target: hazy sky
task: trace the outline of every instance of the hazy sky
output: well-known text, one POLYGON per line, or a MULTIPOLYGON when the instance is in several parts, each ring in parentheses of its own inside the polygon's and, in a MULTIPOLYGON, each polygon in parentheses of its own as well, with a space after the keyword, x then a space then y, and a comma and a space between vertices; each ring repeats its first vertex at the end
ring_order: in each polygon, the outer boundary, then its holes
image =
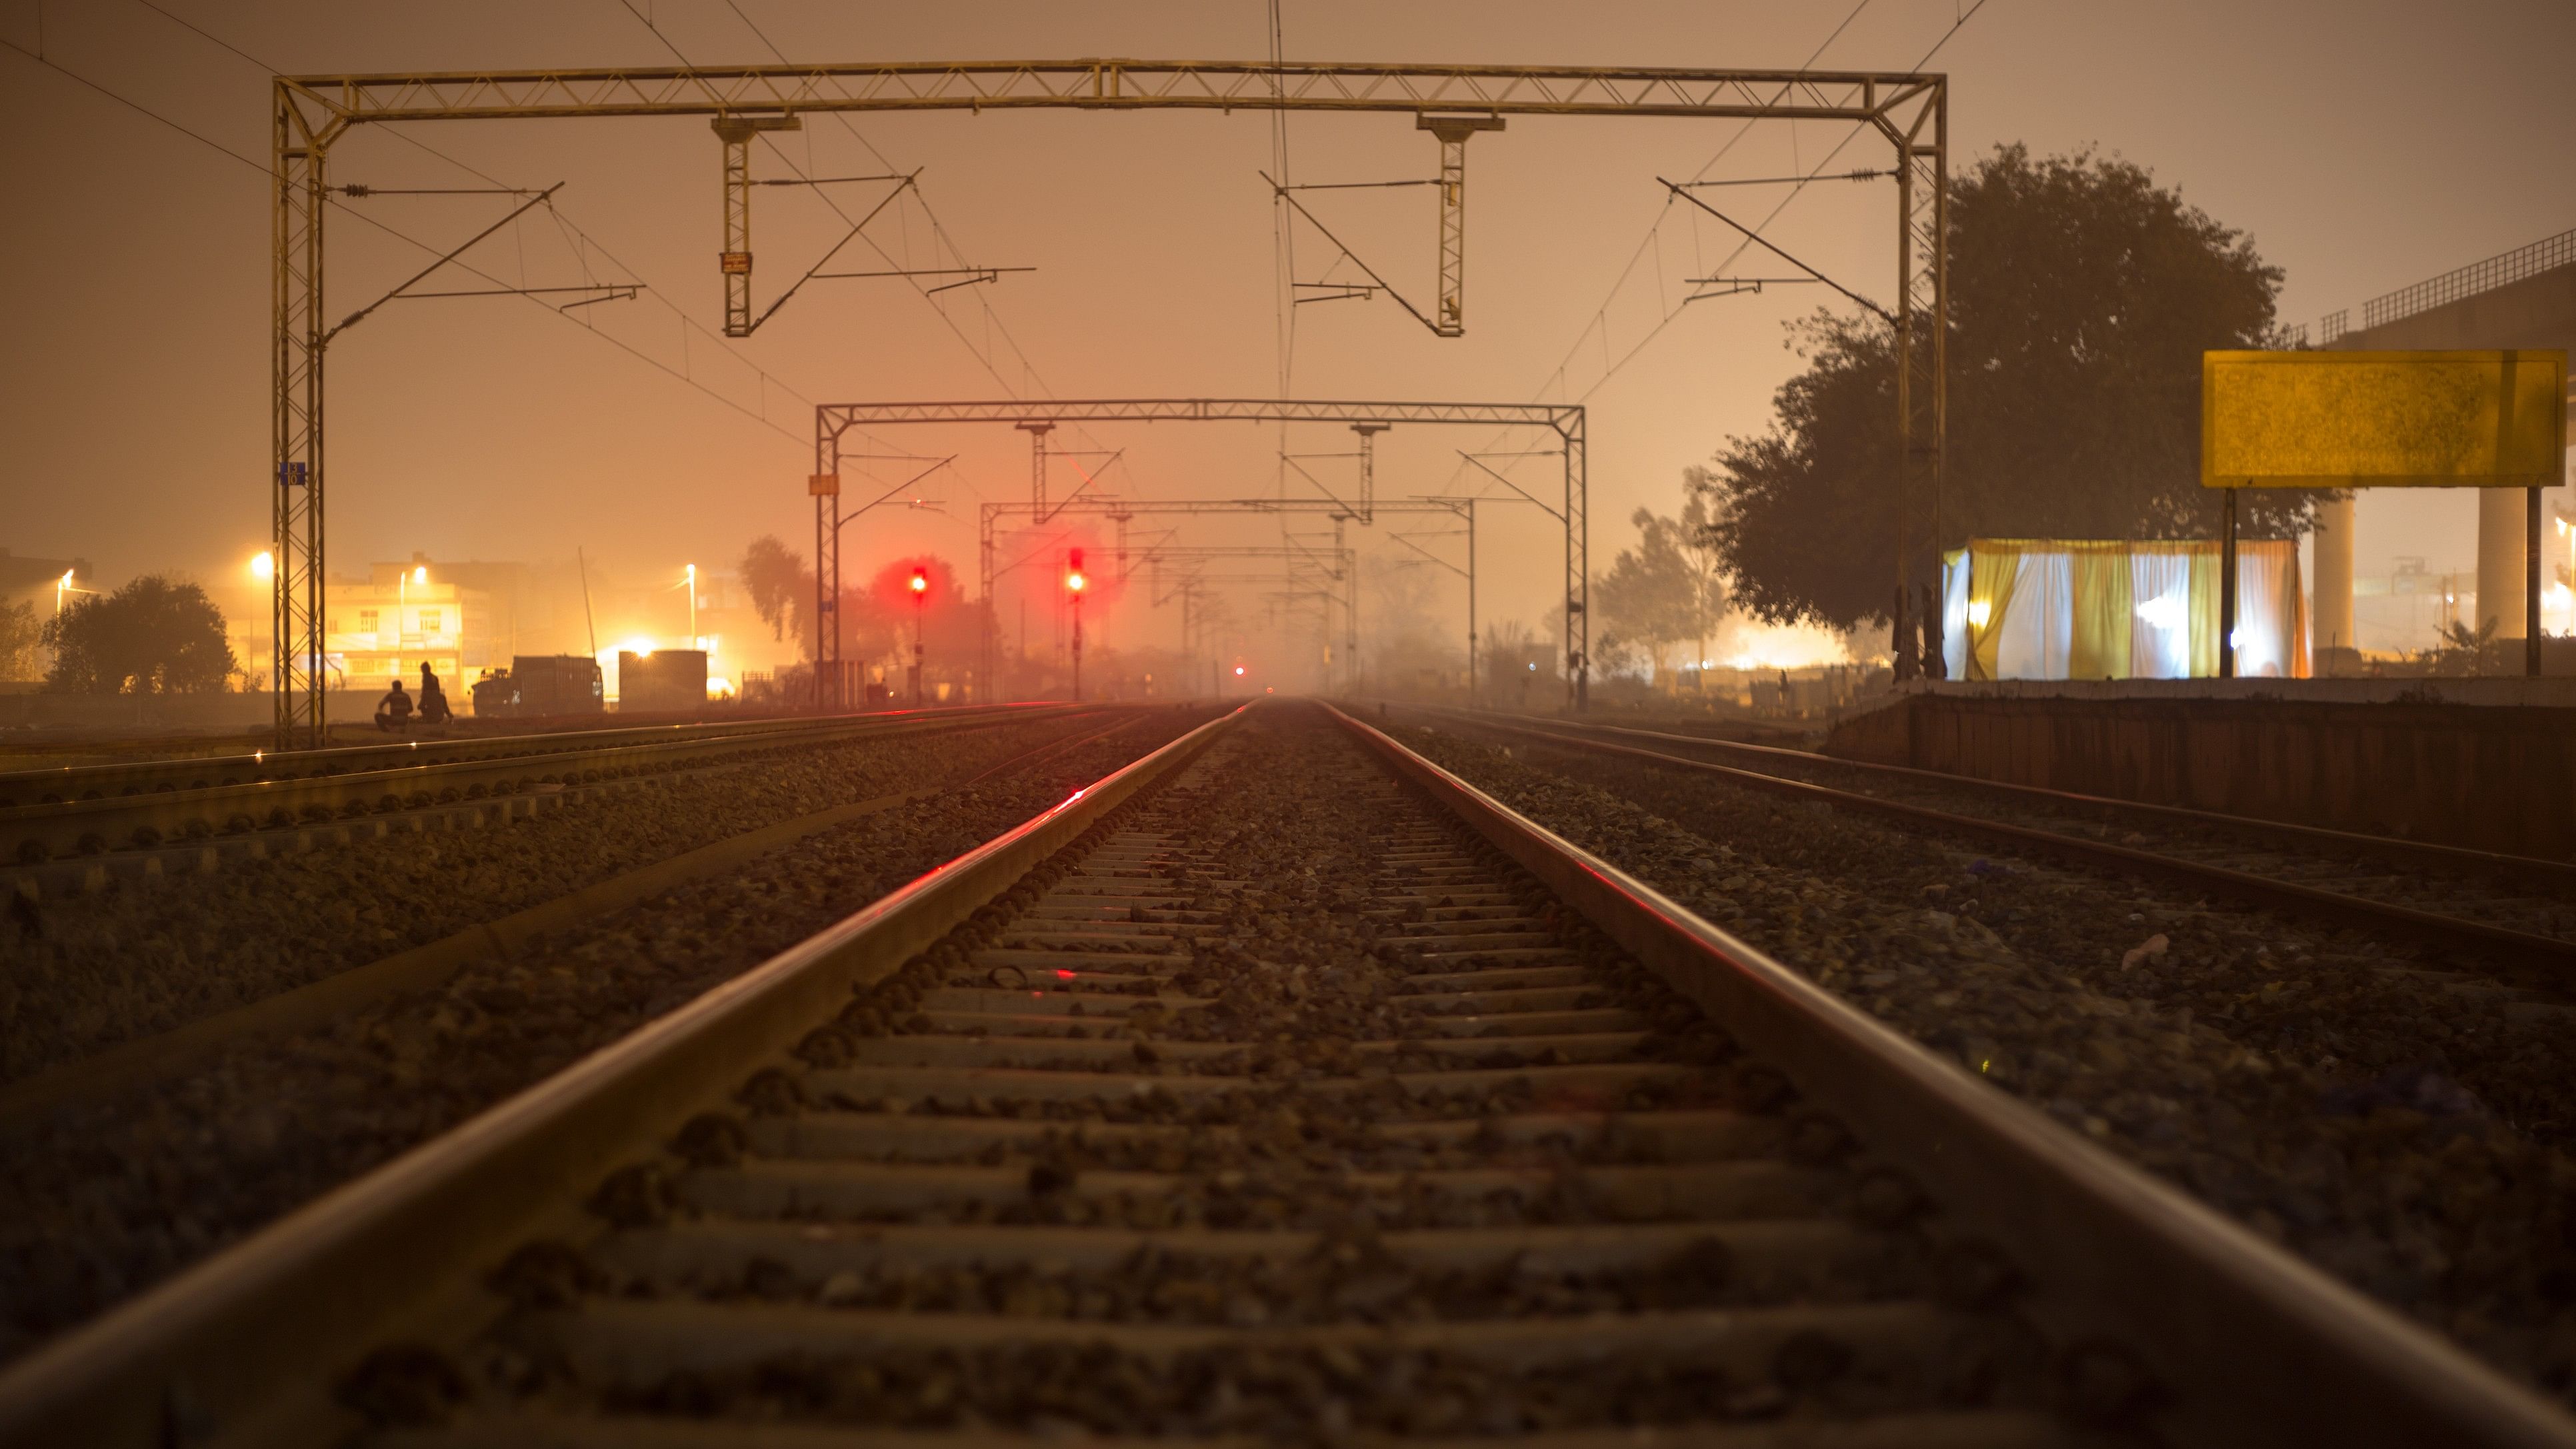
MULTIPOLYGON (((929 218, 973 264, 1039 268, 927 302, 900 281, 815 282, 750 340, 720 342, 718 147, 703 119, 444 123, 404 133, 510 185, 567 183, 556 205, 494 236, 468 259, 516 285, 641 277, 648 297, 557 315, 521 298, 397 302, 341 337, 329 354, 333 563, 406 555, 549 560, 580 544, 628 572, 726 565, 764 530, 807 548, 811 402, 962 397, 1271 394, 1281 368, 1267 116, 1061 114, 856 116, 856 134, 821 116, 780 145, 810 175, 922 168, 921 196, 890 208, 840 266, 935 265, 929 218)), ((1284 3, 1289 58, 1795 67, 1847 19, 1818 66, 1906 70, 1958 25, 1926 67, 1949 72, 1956 162, 2012 140, 2049 152, 2093 145, 2143 163, 2289 270, 2283 316, 2300 321, 2576 225, 2576 173, 2564 151, 2576 8, 2560 0, 2076 3, 1952 0, 1780 3, 1284 3)), ((0 547, 84 556, 112 580, 151 568, 234 571, 267 535, 269 214, 263 177, 17 53, 0 50, 0 312, 9 341, 0 398, 0 547)), ((1771 392, 1795 367, 1779 324, 1819 301, 1813 288, 1693 304, 1647 340, 1689 277, 1723 264, 1725 229, 1667 212, 1656 174, 1764 176, 1817 168, 1849 126, 1519 118, 1469 146, 1466 338, 1438 340, 1387 301, 1296 308, 1292 391, 1305 396, 1521 400, 1589 395, 1596 569, 1628 541, 1634 507, 1675 508, 1681 469, 1767 421, 1771 392)), ((796 60, 1267 56, 1262 3, 833 5, 781 0, 395 4, 158 2, 265 64, 296 72, 644 64, 769 61, 745 16, 796 60)), ((135 0, 6 1, 0 34, 266 165, 267 72, 135 0)), ((852 527, 853 561, 930 546, 972 570, 975 501, 1025 497, 1026 440, 1007 430, 909 430, 889 442, 959 463, 926 491, 948 510, 852 527)), ((1266 493, 1278 485, 1270 430, 1164 426, 1058 434, 1064 446, 1127 449, 1102 486, 1150 498, 1266 493)), ((1891 183, 1837 182, 1795 197, 1768 234, 1868 294, 1894 290, 1891 183)), ((1435 170, 1434 144, 1401 116, 1289 119, 1291 174, 1302 182, 1420 178, 1435 170)), ((1429 293, 1434 221, 1427 190, 1309 193, 1343 239, 1410 296, 1429 293)), ((1553 521, 1499 504, 1485 512, 1485 615, 1536 619, 1555 597, 1553 521)), ((846 229, 812 191, 760 190, 753 231, 762 305, 846 229)), ((2400 552, 2471 563, 2473 505, 2462 494, 2364 512, 2361 568, 2400 552)), ((332 214, 328 274, 333 312, 370 301, 426 258, 344 213, 332 214)), ((332 152, 332 181, 420 187, 484 184, 379 128, 359 128, 332 152)), ((1454 489, 1468 432, 1414 427, 1384 440, 1382 495, 1454 489)), ((502 213, 505 199, 477 196, 351 201, 409 235, 451 246, 502 213)), ((1301 231, 1297 278, 1326 277, 1333 249, 1301 231)), ((1261 541, 1276 525, 1208 525, 1195 542, 1261 541)), ((1858 136, 1833 165, 1883 165, 1882 144, 1858 136)), ((1291 449, 1346 451, 1348 435, 1318 428, 1291 449)), ((1786 190, 1728 193, 1758 215, 1786 190)), ((884 187, 834 188, 855 211, 884 187)))

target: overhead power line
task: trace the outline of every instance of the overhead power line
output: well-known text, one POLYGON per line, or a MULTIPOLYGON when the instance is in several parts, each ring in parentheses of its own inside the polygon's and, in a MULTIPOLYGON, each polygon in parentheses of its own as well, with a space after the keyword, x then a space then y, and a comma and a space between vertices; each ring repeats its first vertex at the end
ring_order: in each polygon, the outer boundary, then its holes
MULTIPOLYGON (((2 39, 0 44, 100 95, 237 162, 257 174, 264 185, 272 181, 270 165, 246 155, 54 61, 2 39)), ((805 434, 781 427, 766 416, 642 350, 571 315, 569 311, 530 297, 530 301, 735 411, 741 412, 801 447, 808 443, 805 434)), ((554 207, 548 212, 559 225, 568 227, 687 324, 721 346, 721 340, 705 330, 554 207)), ((280 73, 279 69, 150 0, 135 1, 270 76, 280 73)), ((333 198, 326 198, 336 211, 434 257, 441 249, 333 198)), ((496 191, 527 195, 529 188, 513 187, 388 126, 387 133, 486 182, 496 191)), ((763 390, 775 386, 811 409, 812 401, 734 352, 733 356, 759 379, 763 390)), ((466 263, 457 266, 502 288, 510 287, 504 280, 466 263)))

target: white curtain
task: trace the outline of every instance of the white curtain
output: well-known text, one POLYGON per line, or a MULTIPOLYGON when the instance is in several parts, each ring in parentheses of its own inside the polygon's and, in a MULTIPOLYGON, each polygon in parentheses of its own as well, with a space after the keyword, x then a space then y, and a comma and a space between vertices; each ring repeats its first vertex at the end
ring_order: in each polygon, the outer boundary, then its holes
POLYGON ((2241 544, 2238 559, 2238 613, 2236 670, 2239 677, 2287 678, 2305 676, 2305 643, 2295 545, 2275 541, 2241 544))
POLYGON ((2191 609, 2191 555, 2180 550, 2169 552, 2138 552, 2131 556, 2134 615, 2131 655, 2133 678, 2182 678, 2190 675, 2191 609))
POLYGON ((1967 678, 1968 640, 1968 613, 1971 569, 1969 550, 1963 549, 1949 553, 1943 561, 1942 637, 1946 679, 1959 680, 1967 678))
POLYGON ((2073 614, 2071 557, 2064 552, 2028 552, 2021 555, 2005 618, 1998 622, 1997 679, 2066 679, 2070 665, 2073 614))

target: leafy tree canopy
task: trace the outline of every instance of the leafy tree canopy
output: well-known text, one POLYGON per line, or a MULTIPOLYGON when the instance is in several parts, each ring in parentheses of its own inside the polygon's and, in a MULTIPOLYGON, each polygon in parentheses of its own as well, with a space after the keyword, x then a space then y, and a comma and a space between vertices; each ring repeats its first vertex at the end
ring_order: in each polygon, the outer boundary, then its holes
MULTIPOLYGON (((1937 555, 1974 537, 2163 538, 2215 536, 2220 500, 2198 484, 2201 352, 2271 346, 2281 270, 2264 262, 2247 236, 2214 221, 2134 164, 2089 153, 2034 159, 2017 144, 1999 149, 1950 182, 1947 471, 1938 504, 1918 496, 1907 512, 1917 580, 1931 580, 1937 555)), ((1762 437, 1732 437, 1693 486, 1717 516, 1708 533, 1735 579, 1738 605, 1769 622, 1813 621, 1847 629, 1888 612, 1895 574, 1894 518, 1898 456, 1893 333, 1882 321, 1820 314, 1792 328, 1808 367, 1778 391, 1776 426, 1762 437)), ((2307 527, 2311 494, 2248 492, 2241 524, 2248 537, 2288 537, 2307 527)))
POLYGON ((220 691, 237 665, 226 641, 223 614, 198 585, 147 574, 110 594, 87 596, 44 626, 44 642, 57 656, 46 682, 52 690, 85 693, 164 693, 220 691))
POLYGON ((811 654, 806 615, 811 611, 799 605, 813 597, 813 577, 802 558, 774 535, 763 535, 751 542, 737 567, 759 617, 773 626, 774 638, 783 639, 784 630, 791 618, 807 654, 811 654))
POLYGON ((1609 571, 1592 581, 1592 604, 1604 628, 1593 649, 1601 664, 1612 669, 1632 666, 1641 650, 1659 674, 1667 668, 1670 650, 1677 644, 1694 644, 1691 663, 1705 656, 1707 640, 1717 627, 1727 598, 1720 564, 1710 540, 1710 520, 1705 493, 1693 490, 1679 519, 1658 516, 1645 507, 1637 509, 1630 520, 1641 531, 1639 548, 1621 550, 1609 571))

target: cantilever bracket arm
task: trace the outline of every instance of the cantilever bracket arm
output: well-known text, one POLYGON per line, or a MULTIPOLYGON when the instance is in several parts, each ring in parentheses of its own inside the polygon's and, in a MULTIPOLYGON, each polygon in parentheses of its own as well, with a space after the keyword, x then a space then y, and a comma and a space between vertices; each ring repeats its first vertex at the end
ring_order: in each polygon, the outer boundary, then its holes
POLYGON ((1795 266, 1812 278, 1862 306, 1893 326, 1897 325, 1896 317, 1878 304, 1843 286, 1692 194, 1687 187, 1658 176, 1658 181, 1666 186, 1671 195, 1686 200, 1741 233, 1750 240, 1795 266))
POLYGON ((354 325, 386 303, 403 295, 408 288, 435 272, 533 207, 547 200, 566 183, 559 182, 538 193, 468 240, 435 260, 373 302, 351 314, 341 322, 322 334, 319 342, 326 345, 341 332, 354 325))
POLYGON ((1283 186, 1264 172, 1257 172, 1272 188, 1276 196, 1312 225, 1375 284, 1407 312, 1437 335, 1457 335, 1442 332, 1441 326, 1414 305, 1346 245, 1283 186))
POLYGON ((756 318, 750 321, 741 335, 748 335, 786 304, 806 282, 813 280, 825 265, 901 194, 915 185, 920 168, 898 179, 899 183, 864 216, 800 278, 756 318))
POLYGON ((1562 510, 1545 503, 1513 480, 1484 462, 1473 454, 1459 449, 1460 457, 1502 483, 1561 523, 1565 521, 1565 515, 1562 510))

